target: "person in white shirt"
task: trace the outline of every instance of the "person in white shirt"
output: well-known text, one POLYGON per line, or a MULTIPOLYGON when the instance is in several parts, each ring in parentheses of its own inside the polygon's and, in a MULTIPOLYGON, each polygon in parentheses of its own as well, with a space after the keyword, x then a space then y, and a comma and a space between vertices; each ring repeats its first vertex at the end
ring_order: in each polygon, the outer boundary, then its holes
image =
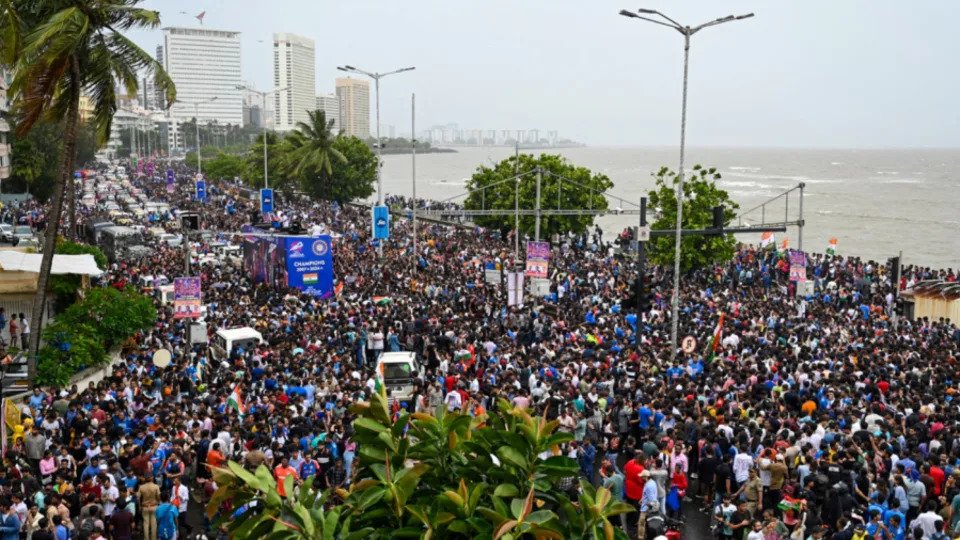
POLYGON ((926 507, 926 511, 918 515, 909 525, 909 530, 912 531, 920 527, 923 531, 923 540, 929 540, 937 531, 936 524, 939 520, 942 524, 943 518, 936 512, 937 506, 936 501, 928 501, 926 507))

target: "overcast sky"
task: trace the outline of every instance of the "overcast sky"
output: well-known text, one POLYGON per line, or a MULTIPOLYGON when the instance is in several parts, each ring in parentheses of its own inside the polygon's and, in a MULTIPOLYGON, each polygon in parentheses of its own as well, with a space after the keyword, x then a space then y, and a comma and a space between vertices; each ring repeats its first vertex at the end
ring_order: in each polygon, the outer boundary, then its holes
MULTIPOLYGON (((349 64, 371 71, 386 71, 414 64, 416 71, 384 79, 381 90, 383 123, 396 125, 398 133, 409 132, 409 94, 417 92, 418 128, 454 121, 464 128, 558 130, 563 135, 595 145, 674 145, 679 137, 683 37, 673 30, 616 15, 620 9, 640 6, 612 0, 248 0, 146 0, 143 5, 161 12, 162 26, 197 26, 194 15, 205 10, 204 28, 241 31, 243 78, 261 88, 272 87, 272 32, 293 32, 316 40, 317 92, 333 92, 337 65, 349 64)), ((807 0, 800 2, 686 0, 679 2, 657 0, 644 4, 690 26, 732 13, 755 12, 757 17, 706 29, 692 38, 687 142, 697 146, 879 147, 960 147, 960 117, 956 105, 960 79, 955 63, 960 50, 956 27, 960 6, 956 0, 861 0, 857 1, 807 0)), ((162 31, 136 32, 134 39, 152 53, 162 41, 162 31)))

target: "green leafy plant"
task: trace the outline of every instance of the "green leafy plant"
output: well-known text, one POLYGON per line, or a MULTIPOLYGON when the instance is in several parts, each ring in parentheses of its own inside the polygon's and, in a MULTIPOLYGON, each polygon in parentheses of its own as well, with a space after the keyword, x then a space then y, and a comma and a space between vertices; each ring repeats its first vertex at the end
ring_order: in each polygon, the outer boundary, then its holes
MULTIPOLYGON (((731 199, 728 193, 716 185, 716 181, 721 179, 721 174, 714 168, 706 168, 696 164, 683 183, 683 228, 698 229, 711 228, 713 221, 713 207, 721 205, 724 209, 724 226, 734 219, 739 205, 731 199)), ((735 250, 736 242, 732 234, 717 236, 684 236, 681 240, 681 271, 685 272, 697 268, 701 268, 717 262, 730 260, 735 250)), ((657 187, 649 193, 649 207, 658 213, 658 218, 652 225, 652 229, 674 229, 676 225, 677 209, 676 187, 679 176, 667 167, 663 167, 653 175, 657 187)), ((647 251, 651 261, 661 265, 673 266, 675 253, 675 237, 654 237, 647 245, 647 251)))
MULTIPOLYGON (((52 275, 50 281, 50 292, 56 296, 58 303, 72 302, 81 286, 82 278, 78 275, 66 274, 68 275, 52 275)), ((56 254, 75 255, 88 254, 93 256, 98 268, 104 271, 109 263, 104 253, 96 246, 69 241, 62 237, 58 237, 56 250, 56 254)))
POLYGON ((423 413, 391 415, 384 395, 377 393, 367 402, 352 406, 354 439, 358 443, 357 474, 349 489, 318 491, 310 480, 297 488, 289 475, 282 491, 265 466, 251 472, 234 463, 214 472, 218 488, 206 510, 217 517, 225 501, 244 509, 238 517, 219 516, 233 536, 296 539, 341 538, 474 538, 483 540, 533 538, 627 538, 622 529, 612 525, 611 517, 630 511, 631 506, 613 501, 610 491, 581 482, 581 499, 574 504, 557 486, 560 479, 578 475, 576 462, 560 455, 543 459, 540 455, 572 439, 571 434, 555 432, 558 422, 532 416, 500 399, 495 411, 475 415, 448 411, 442 405, 432 414, 423 413))

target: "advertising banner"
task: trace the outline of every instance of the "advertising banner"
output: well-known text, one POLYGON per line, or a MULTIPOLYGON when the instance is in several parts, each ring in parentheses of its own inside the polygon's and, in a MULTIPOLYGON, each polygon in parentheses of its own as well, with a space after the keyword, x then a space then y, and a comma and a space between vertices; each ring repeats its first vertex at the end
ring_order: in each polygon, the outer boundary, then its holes
POLYGON ((373 206, 373 239, 389 239, 389 225, 390 221, 389 208, 386 206, 373 206))
POLYGON ((550 244, 547 242, 528 241, 526 248, 526 266, 525 275, 528 277, 543 278, 547 278, 550 253, 550 244))
POLYGON ((245 237, 243 245, 243 267, 254 284, 265 283, 274 284, 278 262, 278 244, 271 238, 250 235, 245 237))
POLYGON ((309 294, 323 298, 331 296, 334 289, 334 273, 332 247, 332 241, 330 235, 322 235, 317 237, 285 237, 281 239, 285 245, 284 252, 285 256, 287 285, 309 294))
POLYGON ((508 306, 512 307, 523 305, 524 274, 521 272, 509 272, 507 275, 508 301, 508 306))
POLYGON ((166 191, 169 193, 173 193, 175 190, 175 175, 173 169, 169 168, 166 171, 166 191))
POLYGON ((201 314, 202 295, 201 288, 201 281, 200 277, 178 277, 174 279, 174 319, 195 318, 199 318, 201 314))
POLYGON ((260 205, 261 213, 264 214, 272 213, 274 206, 274 197, 273 190, 269 188, 264 188, 260 190, 260 205))

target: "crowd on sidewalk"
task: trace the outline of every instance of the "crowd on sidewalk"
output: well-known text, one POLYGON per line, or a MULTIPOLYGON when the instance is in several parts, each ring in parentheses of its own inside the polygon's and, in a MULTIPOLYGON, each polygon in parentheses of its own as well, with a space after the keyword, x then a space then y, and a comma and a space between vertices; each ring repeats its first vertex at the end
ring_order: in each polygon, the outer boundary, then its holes
MULTIPOLYGON (((656 294, 652 307, 640 313, 624 304, 632 290, 636 264, 618 256, 601 231, 563 237, 551 249, 550 297, 510 308, 501 286, 484 282, 487 264, 512 267, 513 246, 493 230, 421 225, 417 253, 412 252, 406 220, 398 220, 381 254, 371 243, 368 210, 289 197, 280 203, 288 220, 337 233, 333 254, 339 293, 325 300, 251 281, 243 268, 226 263, 200 265, 208 332, 241 326, 259 329, 266 342, 215 360, 205 346, 189 346, 188 325, 163 304, 155 328, 142 334, 107 379, 83 388, 37 388, 21 407, 24 434, 9 445, 0 474, 0 538, 176 539, 199 533, 226 536, 202 518, 187 518, 215 487, 209 470, 229 460, 270 468, 278 479, 317 477, 325 487, 349 485, 356 455, 348 406, 374 391, 374 359, 384 351, 413 350, 426 366, 410 410, 490 408, 497 396, 555 420, 576 439, 560 450, 578 461, 584 478, 608 488, 637 509, 625 519, 629 532, 649 530, 651 539, 699 509, 712 517, 713 533, 723 539, 770 540, 797 538, 859 539, 952 538, 960 534, 960 412, 958 408, 960 331, 954 320, 893 321, 894 290, 925 278, 957 280, 956 272, 908 266, 897 284, 883 264, 846 256, 808 255, 807 273, 816 291, 805 298, 795 296, 783 255, 743 245, 730 261, 683 276, 679 331, 700 345, 671 359, 669 272, 651 267, 645 281, 656 294), (153 366, 153 353, 162 347, 174 353, 168 368, 153 366), (245 407, 228 403, 236 388, 245 407), (705 345, 719 335, 716 350, 705 345)), ((189 199, 190 185, 168 194, 162 181, 130 179, 153 197, 167 200, 175 210, 202 210, 205 229, 224 232, 227 241, 248 222, 254 204, 233 188, 213 189, 206 205, 189 199)), ((152 256, 112 264, 97 286, 143 286, 142 275, 180 276, 182 253, 157 242, 152 256)), ((575 493, 577 483, 571 478, 561 486, 575 493)))

